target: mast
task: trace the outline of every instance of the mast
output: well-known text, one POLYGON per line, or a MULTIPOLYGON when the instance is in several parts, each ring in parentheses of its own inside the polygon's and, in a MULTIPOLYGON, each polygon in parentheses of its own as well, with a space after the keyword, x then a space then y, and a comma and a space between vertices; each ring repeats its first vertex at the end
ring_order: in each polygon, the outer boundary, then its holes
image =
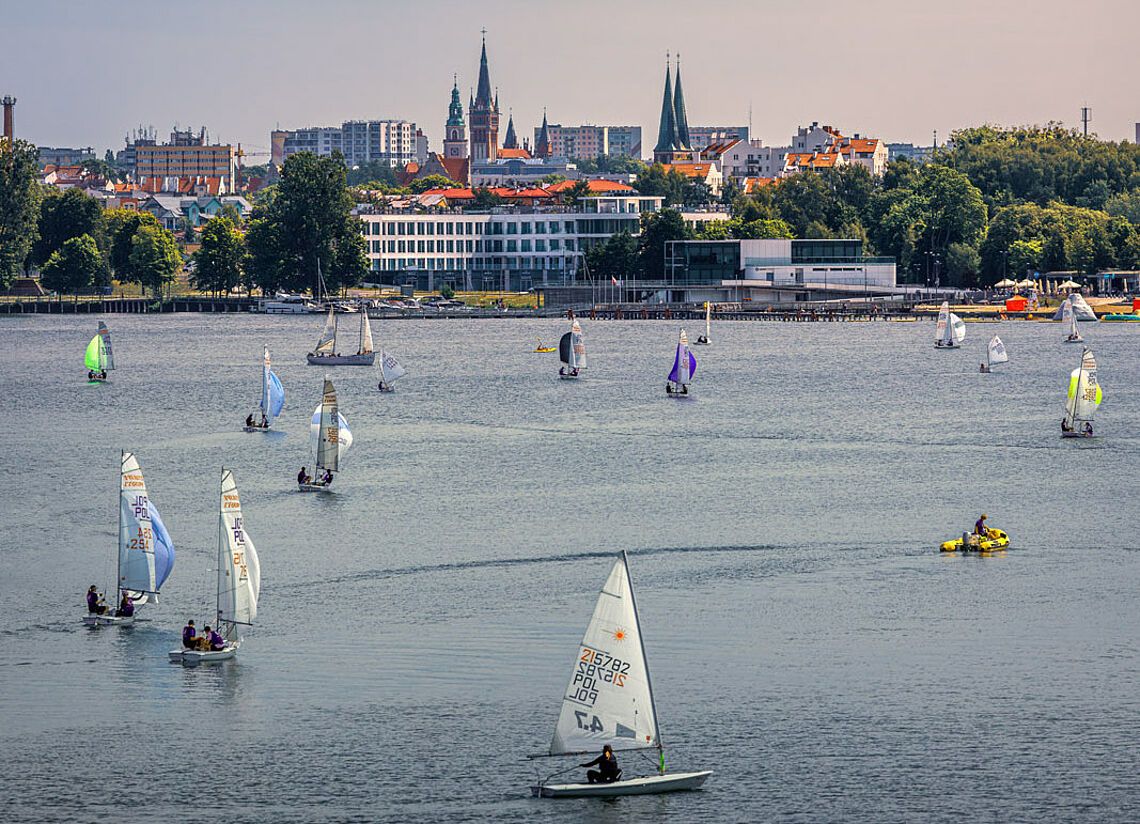
POLYGON ((118 537, 119 545, 117 555, 116 588, 115 586, 116 598, 118 598, 119 586, 122 580, 121 568, 123 535, 122 530, 122 494, 123 460, 126 452, 121 449, 120 468, 120 494, 118 497, 118 524, 119 522, 118 537))
POLYGON ((657 749, 659 753, 659 762, 658 770, 662 775, 664 771, 663 745, 661 731, 657 715, 656 703, 653 691, 650 668, 644 645, 639 611, 637 606, 633 583, 628 564, 627 551, 622 550, 621 555, 630 589, 630 597, 633 608, 638 638, 646 674, 646 679, 652 712, 655 735, 657 740, 657 749))
POLYGON ((226 529, 224 514, 221 510, 224 506, 224 485, 226 472, 224 466, 221 469, 221 478, 219 488, 219 504, 220 510, 218 540, 217 568, 216 615, 217 631, 221 631, 222 614, 221 603, 223 580, 222 566, 224 560, 228 563, 226 555, 224 530, 226 529))

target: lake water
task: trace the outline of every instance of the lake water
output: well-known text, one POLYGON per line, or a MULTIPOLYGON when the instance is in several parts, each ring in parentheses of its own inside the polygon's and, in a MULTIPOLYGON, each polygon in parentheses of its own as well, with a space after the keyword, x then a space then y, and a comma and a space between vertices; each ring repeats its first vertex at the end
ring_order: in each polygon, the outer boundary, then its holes
MULTIPOLYGON (((1064 390, 1081 348, 1063 344, 1059 324, 972 324, 962 351, 935 351, 932 322, 847 324, 716 323, 712 347, 694 347, 699 366, 690 402, 664 396, 679 323, 583 321, 591 362, 586 380, 557 381, 557 356, 531 353, 538 338, 555 343, 564 321, 380 321, 379 337, 410 369, 394 394, 379 395, 371 369, 330 369, 356 441, 330 496, 295 492, 323 373, 303 363, 322 323, 318 317, 109 316, 118 367, 107 386, 87 386, 81 357, 97 317, 7 317, 0 320, 0 445, 10 477, 0 516, 5 626, 0 627, 0 805, 5 820, 294 821, 1135 821, 1140 819, 1140 564, 1136 496, 1140 462, 1140 327, 1082 324, 1106 392, 1093 442, 1060 440, 1064 390), (703 792, 613 800, 532 800, 527 785, 570 762, 524 758, 547 747, 578 643, 615 553, 628 549, 670 768, 716 770, 703 792), (87 585, 114 585, 119 449, 135 451, 179 554, 161 599, 132 629, 87 630, 80 622, 87 585), (259 615, 234 663, 192 669, 166 663, 186 619, 208 620, 213 608, 218 478, 222 464, 235 469, 248 529, 260 549, 263 583, 259 615), (279 435, 243 434, 239 427, 259 396, 261 344, 268 343, 289 398, 279 435), (1012 535, 1014 549, 993 558, 940 556, 936 544, 971 527, 981 510, 1012 535), (979 376, 986 339, 1000 332, 1012 361, 979 376)), ((627 774, 644 765, 639 754, 623 754, 627 774)))

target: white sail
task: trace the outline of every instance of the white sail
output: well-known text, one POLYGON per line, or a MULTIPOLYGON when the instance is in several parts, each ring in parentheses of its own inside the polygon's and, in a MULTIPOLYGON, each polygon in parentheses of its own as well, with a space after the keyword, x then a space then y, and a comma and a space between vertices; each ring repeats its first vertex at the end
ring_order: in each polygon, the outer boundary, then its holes
POLYGON ((1077 326, 1077 318, 1073 303, 1071 296, 1062 303, 1061 312, 1062 325, 1067 338, 1074 339, 1079 337, 1077 326))
POLYGON ((941 345, 946 345, 950 343, 952 333, 950 327, 950 314, 948 301, 944 301, 940 307, 936 327, 936 344, 941 345))
POLYGON ((614 750, 654 747, 659 745, 656 716, 635 601, 624 553, 615 563, 601 592, 577 654, 550 747, 551 755, 599 751, 603 744, 610 744, 614 750))
POLYGON ((246 531, 236 484, 231 470, 223 469, 220 502, 217 609, 219 622, 227 625, 227 639, 236 639, 235 624, 251 624, 256 616, 260 585, 259 559, 254 544, 246 531))
POLYGON ((141 469, 133 453, 123 452, 121 460, 119 560, 118 569, 120 589, 146 593, 155 593, 155 540, 148 495, 141 469))
POLYGON ((579 322, 576 318, 572 323, 571 332, 571 356, 570 367, 584 371, 587 367, 586 352, 584 344, 582 330, 579 322))
POLYGON ((1097 365, 1091 350, 1085 349, 1082 355, 1081 365, 1071 372, 1067 398, 1067 415, 1069 424, 1075 428, 1078 423, 1091 422, 1097 408, 1103 400, 1103 393, 1097 377, 1097 365))
POLYGON ((705 336, 706 341, 711 341, 711 302, 706 301, 705 336))
POLYGON ((334 311, 330 304, 328 316, 320 337, 314 350, 315 354, 330 355, 335 353, 335 348, 337 328, 337 323, 334 311))
POLYGON ((955 343, 960 344, 964 341, 966 334, 966 328, 964 323, 955 313, 950 313, 949 317, 952 330, 953 338, 955 343))
POLYGON ((320 408, 320 420, 316 451, 316 463, 318 468, 334 471, 339 470, 340 441, 339 422, 340 418, 336 393, 332 382, 326 378, 324 382, 322 402, 320 408))
POLYGON ((1008 362, 1009 358, 1004 344, 998 335, 994 335, 990 341, 988 347, 988 361, 991 366, 1000 363, 1008 362))
POLYGON ((373 336, 366 307, 362 306, 360 310, 361 318, 360 354, 371 354, 374 350, 374 345, 373 336))
POLYGON ((389 384, 393 382, 406 374, 406 370, 392 354, 386 352, 382 352, 380 366, 381 376, 381 380, 389 384))
POLYGON ((104 361, 104 369, 108 370, 115 370, 112 343, 110 333, 104 322, 100 321, 98 325, 98 333, 101 337, 103 341, 103 353, 102 358, 104 361))

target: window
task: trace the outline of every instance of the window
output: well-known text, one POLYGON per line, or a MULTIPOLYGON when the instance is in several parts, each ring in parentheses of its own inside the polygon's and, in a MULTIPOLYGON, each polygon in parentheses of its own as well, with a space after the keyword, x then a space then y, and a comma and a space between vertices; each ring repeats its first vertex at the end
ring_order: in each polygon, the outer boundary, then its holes
POLYGON ((518 234, 517 228, 518 224, 514 222, 508 222, 506 225, 506 233, 513 235, 518 234))
POLYGON ((435 246, 435 240, 430 240, 425 243, 427 243, 427 247, 426 251, 429 253, 433 253, 436 251, 435 246))
POLYGON ((421 240, 416 241, 417 246, 416 251, 419 253, 425 253, 425 241, 421 240))
POLYGON ((556 251, 560 249, 560 240, 556 239, 550 239, 550 251, 556 251))
POLYGON ((545 221, 540 221, 535 223, 535 234, 546 234, 546 225, 545 221))
POLYGON ((546 252, 546 241, 542 239, 535 240, 535 252, 546 252))
POLYGON ((521 222, 521 234, 530 234, 532 230, 532 222, 521 222))
POLYGON ((529 252, 532 250, 531 241, 528 239, 523 239, 521 242, 521 252, 529 252))
POLYGON ((506 250, 508 253, 517 252, 517 241, 513 239, 506 240, 506 250))

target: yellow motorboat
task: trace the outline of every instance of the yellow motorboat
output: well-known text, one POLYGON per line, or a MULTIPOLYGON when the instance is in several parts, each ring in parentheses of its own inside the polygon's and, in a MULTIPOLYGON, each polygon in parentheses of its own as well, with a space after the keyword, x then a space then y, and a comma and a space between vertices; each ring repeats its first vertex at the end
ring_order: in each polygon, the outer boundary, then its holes
POLYGON ((967 532, 963 537, 943 542, 940 546, 940 552, 990 552, 1004 550, 1009 546, 1010 541, 1007 533, 1002 530, 994 528, 987 528, 985 537, 967 532))
POLYGON ((536 353, 549 353, 557 351, 557 347, 553 346, 544 346, 541 340, 539 340, 536 345, 536 347, 533 351, 536 353))

